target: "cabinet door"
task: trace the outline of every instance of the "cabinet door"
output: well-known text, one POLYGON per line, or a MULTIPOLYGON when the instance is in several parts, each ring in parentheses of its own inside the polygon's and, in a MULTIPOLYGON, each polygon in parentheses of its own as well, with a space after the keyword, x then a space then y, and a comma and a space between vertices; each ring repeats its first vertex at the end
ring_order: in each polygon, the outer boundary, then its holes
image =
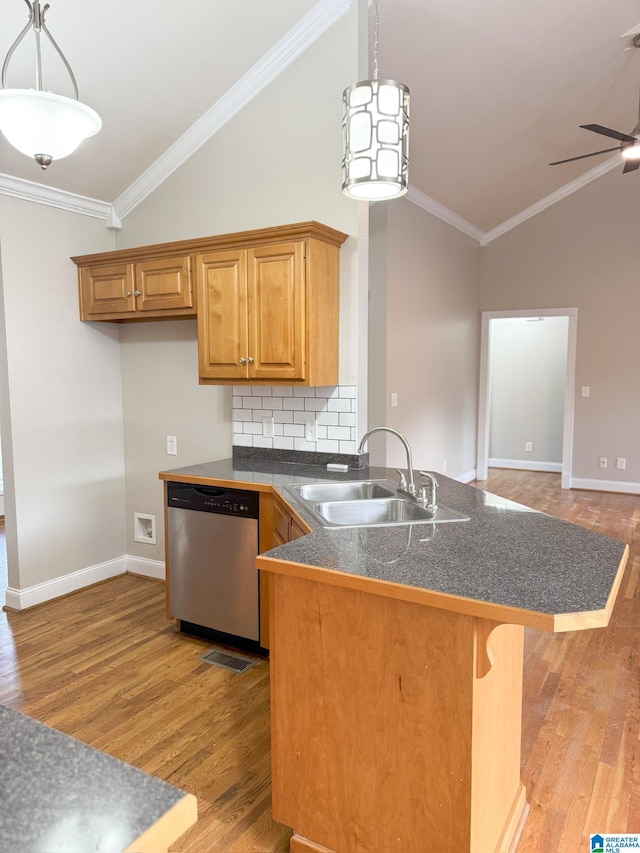
POLYGON ((253 360, 249 367, 249 378, 281 380, 305 379, 305 241, 267 245, 247 250, 249 317, 249 355, 253 360))
POLYGON ((103 315, 117 315, 135 311, 134 282, 134 264, 121 263, 118 264, 99 265, 81 268, 81 319, 101 319, 103 315))
POLYGON ((246 250, 239 250, 213 252, 197 256, 198 316, 198 335, 199 369, 201 378, 241 380, 247 378, 248 341, 247 318, 246 250))
POLYGON ((174 310, 185 308, 193 308, 194 304, 191 279, 191 269, 190 256, 164 258, 142 261, 136 265, 136 289, 139 294, 136 304, 137 310, 142 311, 174 310))

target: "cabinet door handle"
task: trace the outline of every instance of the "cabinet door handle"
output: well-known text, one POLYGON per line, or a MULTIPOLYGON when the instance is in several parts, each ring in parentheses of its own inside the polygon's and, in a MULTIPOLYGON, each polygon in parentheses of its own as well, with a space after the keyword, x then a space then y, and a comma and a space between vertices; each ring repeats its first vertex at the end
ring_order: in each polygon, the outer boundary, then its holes
POLYGON ((246 359, 242 357, 240 357, 239 362, 242 366, 243 365, 246 363, 246 359))
POLYGON ((131 297, 132 293, 131 291, 125 291, 125 294, 124 294, 127 298, 131 297))
POLYGON ((252 364, 254 363, 254 359, 253 358, 249 356, 247 360, 248 364, 252 364))
POLYGON ((139 290, 135 290, 134 293, 135 296, 137 297, 141 296, 141 292, 139 290))

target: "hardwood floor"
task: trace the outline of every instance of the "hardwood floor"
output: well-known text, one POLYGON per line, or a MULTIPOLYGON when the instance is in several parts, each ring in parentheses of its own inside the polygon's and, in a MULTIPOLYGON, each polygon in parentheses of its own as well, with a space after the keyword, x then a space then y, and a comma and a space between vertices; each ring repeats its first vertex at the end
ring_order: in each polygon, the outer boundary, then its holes
MULTIPOLYGON (((201 820, 171 848, 187 853, 285 853, 291 832, 270 818, 268 663, 263 661, 241 676, 198 661, 211 646, 205 641, 176 634, 165 618, 163 585, 127 575, 21 614, 0 612, 0 701, 197 795, 201 820)), ((480 487, 630 543, 632 553, 609 628, 556 635, 526 630, 522 770, 531 809, 518 848, 519 853, 584 853, 591 832, 640 832, 640 497, 560 490, 559 475, 494 470, 480 487)))

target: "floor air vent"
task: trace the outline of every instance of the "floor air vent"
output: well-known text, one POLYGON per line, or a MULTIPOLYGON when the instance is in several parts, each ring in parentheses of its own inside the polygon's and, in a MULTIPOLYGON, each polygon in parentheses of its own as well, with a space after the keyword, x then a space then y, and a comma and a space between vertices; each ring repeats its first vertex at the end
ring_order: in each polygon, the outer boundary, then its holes
POLYGON ((205 655, 201 656, 199 659, 206 663, 220 667, 241 674, 251 668, 258 662, 254 659, 237 654, 232 654, 218 650, 214 650, 205 655))

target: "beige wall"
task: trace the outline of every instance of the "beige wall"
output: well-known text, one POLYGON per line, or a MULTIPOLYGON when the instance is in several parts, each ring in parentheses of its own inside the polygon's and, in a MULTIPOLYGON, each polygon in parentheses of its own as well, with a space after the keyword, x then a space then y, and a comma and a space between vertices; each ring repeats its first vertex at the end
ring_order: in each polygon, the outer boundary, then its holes
POLYGON ((8 197, 0 197, 0 236, 2 283, 0 330, 0 407, 5 458, 5 499, 10 588, 26 588, 121 556, 124 552, 124 465, 118 329, 107 325, 97 328, 79 322, 76 267, 68 258, 72 254, 113 248, 113 240, 103 221, 8 197))
MULTIPOLYGON (((406 200, 374 204, 371 213, 369 392, 369 427, 385 424, 401 431, 412 445, 415 467, 441 471, 446 466, 447 475, 466 478, 475 471, 479 329, 479 246, 476 241, 406 200), (398 407, 391 407, 391 393, 398 393, 398 407)), ((396 438, 386 441, 386 465, 406 467, 404 450, 396 438)), ((384 451, 375 450, 374 462, 385 463, 384 451)))
MULTIPOLYGON (((139 245, 316 219, 351 235, 341 250, 340 384, 356 384, 359 352, 357 272, 358 262, 358 205, 341 195, 341 97, 343 88, 356 78, 357 7, 347 14, 225 126, 212 139, 125 219, 117 241, 119 246, 139 245)), ((198 386, 196 320, 140 326, 129 325, 121 330, 127 508, 127 553, 143 558, 162 559, 162 487, 156 476, 159 470, 230 456, 232 448, 231 387, 198 386), (156 513, 158 524, 158 545, 154 546, 133 542, 133 512, 156 513), (166 434, 178 436, 178 457, 166 456, 166 434)))
POLYGON ((640 419, 640 383, 637 376, 640 357, 640 288, 638 284, 640 205, 637 182, 617 168, 489 244, 482 252, 482 310, 536 309, 552 307, 578 307, 578 324, 574 445, 572 476, 573 485, 610 482, 640 486, 640 456, 638 438, 640 419), (623 471, 614 469, 615 457, 626 457, 628 467, 623 471), (600 455, 610 459, 607 471, 597 467, 600 455), (590 386, 590 397, 580 396, 581 386, 590 386))

